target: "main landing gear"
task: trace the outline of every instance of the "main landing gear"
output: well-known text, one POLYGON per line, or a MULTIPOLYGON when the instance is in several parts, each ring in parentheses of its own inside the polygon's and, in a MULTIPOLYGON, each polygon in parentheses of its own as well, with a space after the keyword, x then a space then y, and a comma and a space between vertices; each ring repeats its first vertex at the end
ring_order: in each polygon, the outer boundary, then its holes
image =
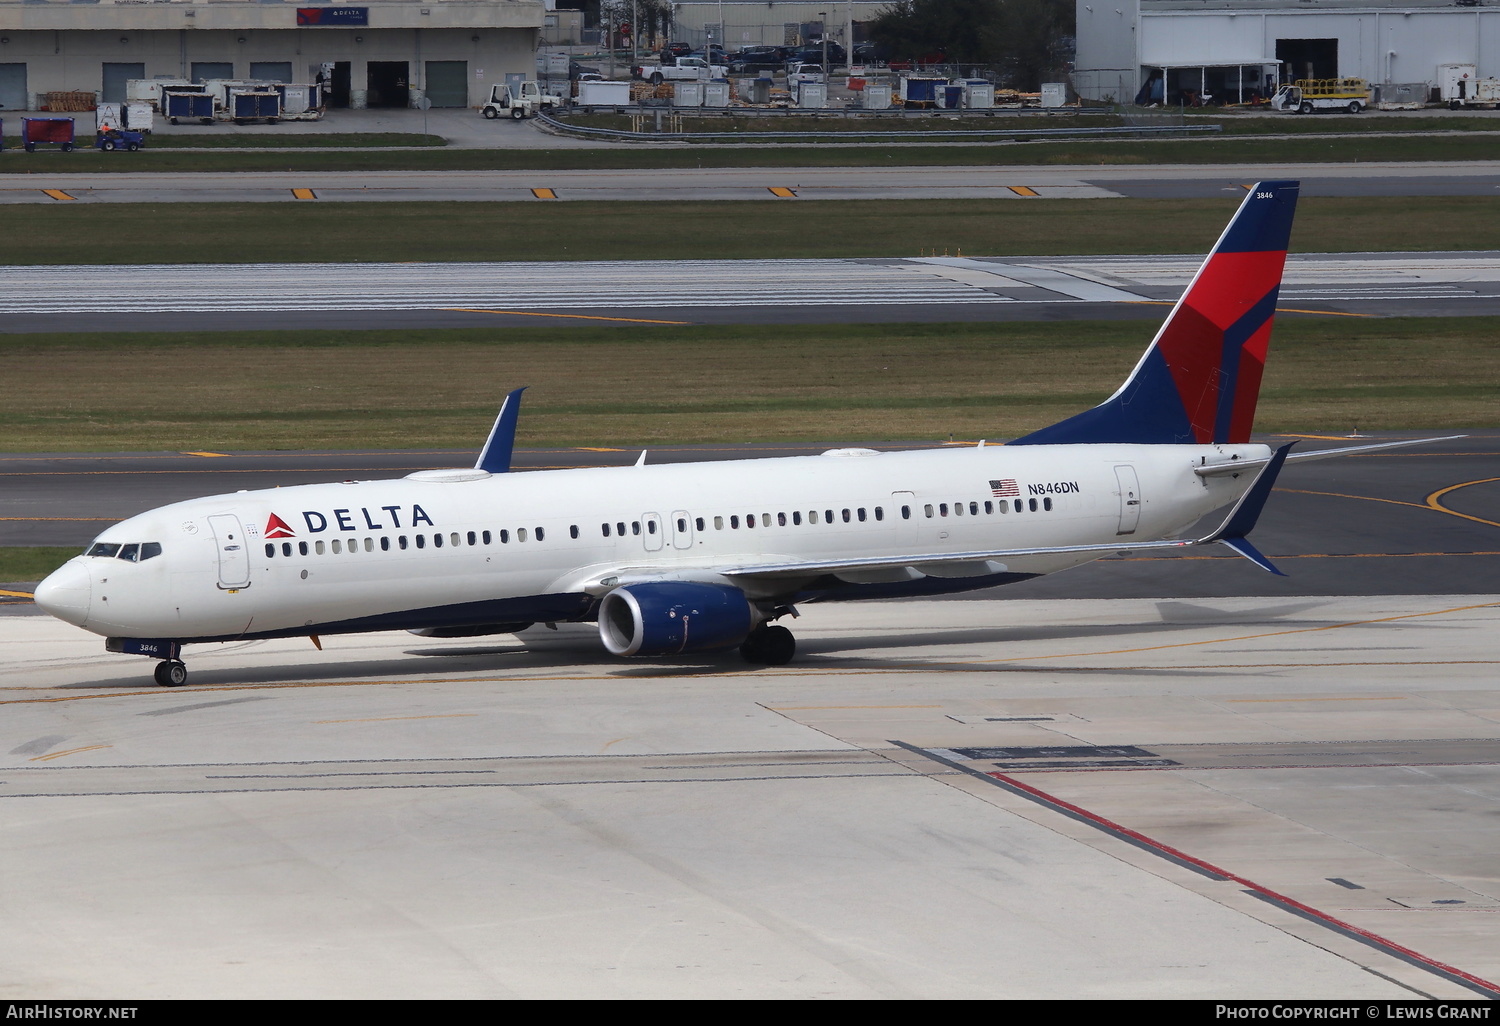
POLYGON ((187 678, 187 671, 185 665, 182 661, 173 659, 160 662, 156 667, 154 673, 155 683, 161 686, 172 687, 185 685, 187 678))
POLYGON ((777 666, 786 664, 794 657, 796 648, 795 638, 787 628, 778 625, 764 624, 752 632, 740 646, 740 653, 747 662, 764 665, 777 666))

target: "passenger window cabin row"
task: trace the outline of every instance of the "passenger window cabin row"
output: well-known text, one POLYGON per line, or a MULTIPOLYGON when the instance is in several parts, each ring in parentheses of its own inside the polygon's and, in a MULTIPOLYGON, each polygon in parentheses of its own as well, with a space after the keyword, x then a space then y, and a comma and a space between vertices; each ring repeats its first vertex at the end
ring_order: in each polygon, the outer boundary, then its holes
MULTIPOLYGON (((886 514, 882 505, 871 508, 861 507, 772 513, 768 512, 712 516, 714 531, 826 524, 883 522, 886 514)), ((409 539, 407 535, 373 537, 291 542, 266 542, 265 556, 315 555, 383 551, 428 548, 429 535, 415 534, 409 539)), ((925 504, 922 509, 926 518, 989 515, 1053 510, 1053 498, 1032 499, 994 500, 925 504)), ((497 538, 500 545, 545 540, 545 527, 531 529, 455 532, 431 534, 431 548, 491 545, 497 538)), ((653 519, 600 523, 602 538, 652 536, 660 531, 659 521, 653 519)), ((117 555, 102 549, 132 549, 136 546, 100 545, 95 546, 90 555, 117 555)), ((160 553, 160 545, 145 543, 138 558, 143 559, 160 553)), ((688 517, 677 516, 675 526, 679 535, 688 532, 688 517)), ((700 534, 708 529, 708 518, 693 517, 693 525, 700 534)), ((911 519, 914 513, 910 505, 900 507, 901 519, 911 519)), ((578 525, 569 526, 570 538, 580 538, 578 525)), ((122 553, 119 558, 137 558, 122 553)))
MULTIPOLYGON (((538 542, 545 540, 545 527, 538 526, 532 532, 525 528, 516 529, 513 534, 508 528, 498 531, 434 533, 430 536, 423 534, 395 536, 394 543, 390 536, 322 540, 291 542, 266 542, 265 553, 267 557, 302 555, 300 556, 365 552, 415 549, 426 549, 430 543, 432 548, 490 545, 498 538, 499 544, 524 543, 533 539, 538 542)), ((573 527, 571 536, 578 537, 577 528, 573 527)))

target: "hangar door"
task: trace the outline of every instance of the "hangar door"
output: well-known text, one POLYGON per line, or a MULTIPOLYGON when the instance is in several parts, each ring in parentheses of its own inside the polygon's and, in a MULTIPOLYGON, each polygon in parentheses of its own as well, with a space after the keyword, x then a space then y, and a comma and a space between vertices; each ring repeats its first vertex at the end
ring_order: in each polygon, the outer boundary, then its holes
POLYGON ((433 107, 464 108, 468 106, 468 74, 466 61, 427 61, 425 66, 426 74, 426 94, 433 107))
POLYGON ((292 83, 292 62, 250 62, 250 78, 254 80, 274 82, 287 84, 292 83))
POLYGON ((234 79, 234 62, 192 62, 190 66, 190 75, 192 82, 200 84, 211 79, 234 79))
POLYGON ((145 63, 102 63, 102 101, 108 103, 124 103, 126 99, 126 81, 145 78, 145 63))
POLYGON ((406 108, 409 104, 409 66, 407 61, 368 61, 367 66, 367 106, 371 108, 406 108))
POLYGON ((1338 58, 1338 38, 1322 39, 1277 39, 1275 57, 1283 63, 1283 74, 1286 80, 1334 78, 1339 77, 1338 58))
POLYGON ((0 63, 0 109, 9 110, 25 110, 27 106, 26 89, 27 80, 25 63, 0 63))

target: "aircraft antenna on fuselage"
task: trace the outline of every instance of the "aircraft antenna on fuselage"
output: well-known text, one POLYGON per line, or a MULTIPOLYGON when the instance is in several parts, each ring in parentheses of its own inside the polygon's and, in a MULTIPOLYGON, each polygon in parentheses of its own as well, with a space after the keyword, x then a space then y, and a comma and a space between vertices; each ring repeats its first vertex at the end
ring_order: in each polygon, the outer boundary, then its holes
POLYGON ((510 471, 522 392, 529 386, 523 386, 510 392, 503 403, 491 432, 474 468, 492 473, 505 473, 510 471))

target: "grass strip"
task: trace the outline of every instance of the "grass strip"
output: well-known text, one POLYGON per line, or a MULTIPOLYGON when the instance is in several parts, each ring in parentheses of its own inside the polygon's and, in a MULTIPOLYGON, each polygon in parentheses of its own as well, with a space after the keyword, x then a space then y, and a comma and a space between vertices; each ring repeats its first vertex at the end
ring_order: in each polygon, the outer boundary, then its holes
MULTIPOLYGON (((394 147, 443 147, 448 143, 442 136, 419 133, 337 133, 258 135, 235 133, 205 133, 201 135, 162 135, 154 133, 147 138, 143 150, 124 159, 136 161, 157 150, 255 150, 276 149, 343 150, 394 147)), ((77 150, 68 157, 93 152, 93 136, 84 132, 81 126, 76 140, 77 150)), ((20 136, 4 138, 4 151, 24 153, 20 136)), ((49 147, 25 155, 30 159, 61 152, 49 147)), ((0 170, 13 172, 31 169, 0 165, 0 170)), ((86 170, 93 171, 98 169, 91 165, 86 170)))
MULTIPOLYGON (((506 328, 403 332, 228 332, 212 335, 112 334, 0 337, 0 369, 12 387, 0 415, 0 451, 43 451, 479 447, 506 390, 529 384, 518 444, 640 446, 693 442, 1007 438, 1062 419, 1105 398, 1129 372, 1154 330, 1148 323, 1104 322, 655 328, 506 328)), ((1280 318, 1260 404, 1258 430, 1342 434, 1355 428, 1444 430, 1500 426, 1500 348, 1493 344, 1500 318, 1358 319, 1286 315, 1280 318)))
MULTIPOLYGON (((897 257, 931 254, 986 256, 1201 253, 1211 247, 1240 198, 1236 192, 1219 199, 983 200, 828 200, 809 208, 801 201, 679 202, 667 209, 659 202, 484 202, 64 204, 11 207, 15 230, 0 233, 0 265, 261 262, 324 262, 333 254, 370 262, 439 261, 714 259, 897 257)), ((1500 197, 1308 198, 1300 202, 1292 246, 1298 252, 1432 251, 1500 249, 1500 197)))
POLYGON ((78 546, 66 546, 60 547, 48 546, 44 547, 0 547, 0 582, 35 582, 39 581, 65 562, 81 552, 78 546))
MULTIPOLYGON (((906 133, 942 131, 1032 131, 1052 129, 1128 128, 1121 117, 1106 112, 1052 115, 1019 115, 1003 112, 985 115, 931 112, 925 116, 897 115, 849 117, 834 113, 758 117, 740 111, 700 109, 681 114, 684 132, 742 132, 748 135, 764 132, 821 132, 835 135, 886 133, 897 139, 906 133)), ((1294 117, 1240 114, 1188 114, 1179 122, 1176 111, 1168 111, 1161 119, 1161 125, 1218 126, 1222 135, 1240 137, 1318 135, 1345 136, 1500 132, 1500 123, 1489 117, 1470 116, 1332 117, 1294 117)), ((633 125, 630 114, 580 113, 564 115, 564 124, 629 132, 633 125)))

